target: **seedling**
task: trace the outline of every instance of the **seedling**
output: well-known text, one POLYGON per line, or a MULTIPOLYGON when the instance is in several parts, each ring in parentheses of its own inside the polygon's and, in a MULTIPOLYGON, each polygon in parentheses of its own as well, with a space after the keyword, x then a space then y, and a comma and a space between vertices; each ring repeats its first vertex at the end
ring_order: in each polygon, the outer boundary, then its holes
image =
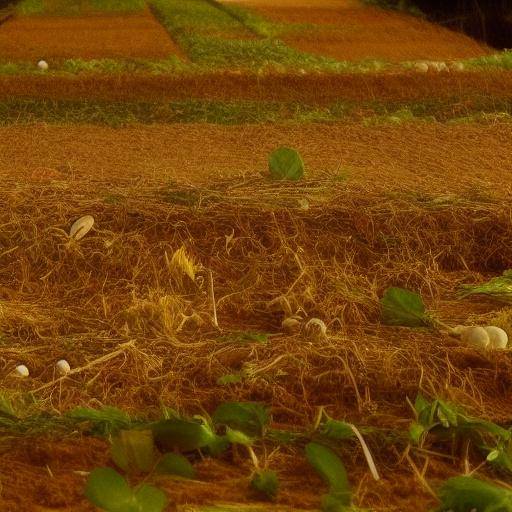
POLYGON ((254 474, 251 480, 251 487, 261 495, 269 500, 273 500, 277 495, 279 487, 279 483, 277 475, 274 471, 268 470, 261 470, 254 474))
POLYGON ((285 180, 298 181, 303 177, 305 170, 305 166, 299 153, 293 149, 285 147, 281 147, 272 152, 269 158, 269 169, 271 178, 275 180, 285 180))
POLYGON ((107 512, 161 512, 167 506, 167 499, 164 493, 155 487, 145 484, 136 487, 132 489, 124 478, 111 468, 97 468, 91 472, 87 481, 85 492, 86 496, 92 504, 107 512))
POLYGON ((268 408, 259 403, 247 402, 229 402, 220 405, 213 414, 213 423, 217 426, 223 425, 233 430, 239 431, 247 436, 255 438, 263 436, 270 419, 268 408))

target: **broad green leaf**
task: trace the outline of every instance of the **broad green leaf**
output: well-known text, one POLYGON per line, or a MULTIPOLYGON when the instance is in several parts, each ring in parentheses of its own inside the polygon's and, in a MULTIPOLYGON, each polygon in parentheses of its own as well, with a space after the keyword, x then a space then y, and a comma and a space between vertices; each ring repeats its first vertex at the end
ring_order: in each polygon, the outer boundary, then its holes
POLYGON ((230 447, 230 443, 226 436, 217 435, 213 441, 206 447, 210 455, 214 457, 217 457, 221 455, 226 452, 226 450, 230 447))
POLYGON ((185 478, 191 479, 195 478, 195 471, 191 463, 183 455, 172 453, 164 454, 156 466, 156 472, 160 474, 176 475, 185 478))
POLYGON ((162 420, 151 425, 155 443, 166 451, 172 451, 177 450, 185 452, 189 451, 193 451, 207 446, 215 440, 216 436, 209 426, 199 422, 174 418, 162 420))
POLYGON ((411 440, 414 444, 419 445, 421 441, 421 439, 423 435, 426 431, 423 425, 420 424, 415 422, 410 427, 409 432, 409 436, 411 440))
POLYGON ((242 432, 237 430, 232 429, 228 427, 226 429, 226 438, 230 443, 235 444, 239 444, 247 446, 252 446, 254 443, 254 438, 248 436, 242 432))
POLYGON ((223 425, 239 431, 251 437, 258 437, 262 436, 265 428, 268 424, 270 420, 268 409, 260 403, 250 402, 227 402, 219 406, 213 414, 213 421, 215 425, 223 425))
POLYGON ((458 412, 455 406, 441 400, 437 400, 438 413, 438 417, 443 425, 443 426, 448 427, 453 426, 457 426, 458 422, 458 412))
POLYGON ((391 287, 386 290, 381 300, 381 305, 383 320, 385 324, 389 325, 413 327, 431 326, 432 322, 426 310, 420 295, 401 288, 391 287))
POLYGON ((129 429, 134 423, 130 416, 121 410, 114 407, 105 406, 100 409, 95 409, 78 407, 67 413, 67 416, 75 421, 86 422, 90 424, 92 432, 105 436, 115 433, 123 429, 129 429))
POLYGON ((285 147, 281 147, 272 152, 269 158, 269 169, 271 178, 275 180, 290 180, 295 181, 299 180, 303 177, 305 170, 305 166, 299 153, 293 149, 285 147))
POLYGON ((349 505, 351 501, 351 493, 346 470, 343 464, 337 455, 329 448, 320 444, 314 443, 309 443, 305 448, 307 460, 315 469, 330 487, 329 494, 333 494, 339 497, 341 502, 349 505))
POLYGON ((333 419, 329 419, 322 424, 320 432, 323 435, 331 439, 340 440, 344 440, 353 438, 355 436, 354 432, 349 424, 345 422, 333 419))
POLYGON ((135 497, 138 507, 136 512, 161 512, 167 507, 167 498, 164 492, 153 486, 145 484, 135 489, 135 497))
POLYGON ((108 512, 135 512, 133 492, 124 478, 111 468, 97 468, 92 471, 89 476, 86 484, 85 495, 92 504, 108 512))
POLYGON ((445 512, 449 510, 456 512, 469 512, 474 509, 480 512, 512 512, 512 492, 506 488, 500 487, 471 477, 463 476, 450 478, 444 483, 439 492, 439 497, 442 504, 438 509, 439 512, 445 512))
POLYGON ((230 384, 239 383, 242 381, 242 376, 239 374, 227 374, 222 376, 217 379, 217 384, 222 385, 226 385, 230 384))
POLYGON ((251 481, 251 487, 261 494, 267 498, 271 500, 275 498, 278 492, 279 484, 277 475, 274 471, 268 470, 263 470, 256 473, 253 477, 251 481))
POLYGON ((112 459, 118 467, 122 469, 126 472, 138 473, 143 472, 147 473, 151 471, 155 462, 155 450, 152 432, 149 430, 123 430, 112 440, 111 451, 112 459))

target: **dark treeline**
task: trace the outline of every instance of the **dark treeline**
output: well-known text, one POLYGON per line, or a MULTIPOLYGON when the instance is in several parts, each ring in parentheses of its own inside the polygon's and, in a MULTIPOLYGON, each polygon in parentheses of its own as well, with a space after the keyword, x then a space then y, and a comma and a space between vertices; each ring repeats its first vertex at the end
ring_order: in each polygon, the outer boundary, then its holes
POLYGON ((512 0, 387 0, 387 3, 393 4, 397 7, 411 5, 418 7, 429 19, 450 28, 462 31, 497 48, 512 48, 512 0))

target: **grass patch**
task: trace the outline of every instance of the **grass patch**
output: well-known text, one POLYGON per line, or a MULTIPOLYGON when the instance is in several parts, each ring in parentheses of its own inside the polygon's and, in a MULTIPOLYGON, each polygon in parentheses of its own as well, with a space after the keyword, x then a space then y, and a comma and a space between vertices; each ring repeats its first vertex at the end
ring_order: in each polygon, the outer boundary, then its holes
POLYGON ((299 68, 335 71, 343 70, 346 65, 332 59, 301 52, 293 49, 274 37, 279 31, 275 25, 240 8, 236 9, 219 6, 216 2, 205 0, 190 0, 186 2, 179 0, 151 0, 151 5, 155 13, 169 33, 185 50, 192 62, 200 65, 214 67, 259 68, 266 65, 273 65, 295 69, 299 68), (255 33, 261 38, 253 38, 255 33))
POLYGON ((331 123, 346 120, 360 122, 367 127, 382 124, 401 124, 409 122, 447 122, 456 124, 473 123, 508 122, 512 120, 512 104, 499 104, 500 110, 495 110, 489 105, 478 105, 479 110, 469 111, 464 115, 452 111, 449 103, 385 104, 367 101, 364 105, 339 101, 323 107, 296 102, 220 101, 192 100, 168 102, 109 102, 78 100, 49 100, 16 99, 0 102, 0 125, 40 122, 50 123, 93 124, 117 127, 137 123, 147 124, 162 123, 207 123, 229 125, 284 122, 305 123, 331 123), (361 111, 365 112, 363 117, 361 111))
POLYGON ((78 15, 89 12, 118 12, 123 13, 140 11, 145 8, 145 0, 63 0, 49 2, 44 0, 22 0, 16 7, 17 14, 25 16, 46 14, 57 15, 78 15))

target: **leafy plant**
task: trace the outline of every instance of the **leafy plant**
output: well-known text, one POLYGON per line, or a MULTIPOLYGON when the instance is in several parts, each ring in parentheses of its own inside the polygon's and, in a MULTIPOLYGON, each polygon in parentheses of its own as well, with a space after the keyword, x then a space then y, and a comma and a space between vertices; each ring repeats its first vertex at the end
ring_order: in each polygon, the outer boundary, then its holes
POLYGON ((241 432, 250 437, 259 437, 263 436, 266 427, 270 420, 268 408, 259 403, 251 402, 227 402, 219 406, 214 413, 212 418, 215 425, 222 425, 241 432))
POLYGON ((111 468, 98 468, 93 470, 90 474, 86 484, 85 494, 91 503, 96 506, 107 512, 161 512, 167 506, 167 499, 164 493, 155 487, 145 484, 139 486, 132 489, 124 478, 111 468))
POLYGON ((260 343, 262 344, 268 342, 268 334, 264 333, 255 332, 247 331, 241 332, 236 332, 225 335, 219 338, 219 341, 237 343, 260 343))
POLYGON ((512 471, 512 432, 492 422, 468 416, 457 405, 438 399, 429 401, 419 394, 416 399, 414 407, 417 418, 410 428, 409 433, 412 443, 422 445, 429 434, 441 439, 447 439, 452 442, 458 439, 464 439, 470 442, 480 450, 484 452, 488 461, 508 471, 512 471))
POLYGON ((183 455, 172 453, 168 453, 163 455, 156 467, 155 471, 160 474, 174 475, 189 479, 195 478, 195 470, 191 463, 183 455))
POLYGON ((442 505, 436 510, 439 512, 469 512, 475 510, 479 512, 512 512, 512 491, 468 476, 460 476, 449 479, 445 482, 438 493, 442 505))
POLYGON ((305 449, 307 460, 319 474, 329 486, 329 492, 323 501, 323 510, 333 510, 333 506, 346 507, 351 506, 351 493, 346 470, 344 465, 334 451, 323 445, 316 443, 308 443, 305 449))
POLYGON ((116 465, 128 473, 146 473, 151 471, 154 465, 156 454, 153 438, 151 430, 126 430, 120 432, 113 440, 111 446, 111 452, 112 458, 116 465))
POLYGON ((79 407, 74 409, 67 413, 67 417, 79 422, 87 423, 92 433, 105 436, 115 433, 123 429, 128 429, 136 422, 125 412, 117 408, 108 406, 105 406, 100 409, 95 409, 79 407))
POLYGON ((303 176, 305 171, 305 167, 302 159, 299 153, 293 149, 285 147, 281 147, 272 152, 269 158, 269 168, 271 178, 275 180, 286 180, 299 181, 303 176))
POLYGON ((254 474, 251 480, 251 487, 259 493, 270 500, 274 500, 278 492, 279 484, 277 475, 274 471, 268 470, 260 470, 254 474))
POLYGON ((193 451, 207 446, 213 443, 217 437, 215 433, 209 425, 204 420, 189 420, 178 418, 170 418, 152 424, 151 427, 156 445, 167 451, 173 451, 177 450, 183 452, 193 451))
POLYGON ((396 287, 390 287, 385 292, 381 300, 381 307, 383 320, 387 325, 391 325, 413 327, 429 327, 433 325, 433 320, 427 311, 420 295, 405 289, 396 287))
POLYGON ((490 279, 488 282, 480 285, 462 285, 459 294, 461 298, 477 294, 487 295, 505 302, 512 302, 512 270, 505 270, 501 276, 490 279))

